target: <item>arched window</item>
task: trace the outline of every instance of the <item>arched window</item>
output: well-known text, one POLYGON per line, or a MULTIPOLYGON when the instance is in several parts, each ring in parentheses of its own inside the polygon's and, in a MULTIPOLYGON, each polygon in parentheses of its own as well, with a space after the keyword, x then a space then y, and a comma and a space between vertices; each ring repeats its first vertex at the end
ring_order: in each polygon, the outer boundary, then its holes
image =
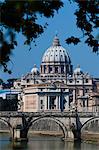
POLYGON ((52 71, 52 66, 49 66, 49 73, 53 72, 52 71))
POLYGON ((61 69, 61 73, 64 73, 64 66, 62 64, 61 69))
POLYGON ((58 66, 55 66, 55 73, 58 73, 58 66))
POLYGON ((41 107, 39 108, 43 109, 44 104, 43 106, 43 100, 40 100, 41 107))
POLYGON ((46 71, 46 65, 44 65, 44 74, 46 71))

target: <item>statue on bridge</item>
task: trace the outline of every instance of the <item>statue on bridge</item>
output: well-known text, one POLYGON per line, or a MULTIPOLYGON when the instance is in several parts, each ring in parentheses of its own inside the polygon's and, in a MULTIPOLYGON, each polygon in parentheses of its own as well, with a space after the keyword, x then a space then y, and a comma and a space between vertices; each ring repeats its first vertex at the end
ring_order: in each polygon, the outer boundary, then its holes
POLYGON ((24 114, 22 114, 22 124, 18 124, 16 127, 15 129, 14 127, 13 135, 13 139, 16 141, 28 141, 27 135, 28 133, 29 128, 31 124, 32 117, 29 117, 28 120, 24 114))
POLYGON ((71 127, 70 127, 72 131, 74 136, 74 140, 77 141, 81 141, 81 133, 82 123, 80 121, 79 114, 78 116, 77 110, 76 108, 75 112, 76 122, 76 124, 72 123, 71 127))

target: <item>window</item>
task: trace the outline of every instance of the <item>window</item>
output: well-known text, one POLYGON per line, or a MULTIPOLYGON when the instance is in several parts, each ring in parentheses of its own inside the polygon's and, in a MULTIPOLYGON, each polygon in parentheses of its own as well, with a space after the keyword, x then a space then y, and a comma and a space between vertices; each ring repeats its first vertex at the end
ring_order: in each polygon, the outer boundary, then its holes
POLYGON ((55 102, 56 96, 51 96, 50 98, 49 105, 49 109, 55 109, 56 107, 55 102))
POLYGON ((43 109, 43 106, 41 106, 41 109, 43 109))
POLYGON ((58 67, 55 67, 55 73, 58 73, 58 67))
POLYGON ((61 55, 60 60, 63 61, 63 55, 61 55))
POLYGON ((18 86, 20 86, 20 83, 18 83, 18 86))
POLYGON ((40 103, 41 103, 41 107, 39 108, 43 109, 44 108, 43 105, 43 100, 41 100, 40 103))
POLYGON ((89 91, 89 89, 85 89, 85 93, 88 93, 89 91))
POLYGON ((85 82, 88 83, 88 79, 86 79, 85 82))
POLYGON ((27 83, 29 83, 29 79, 27 79, 27 83))
POLYGON ((46 71, 46 66, 44 64, 44 74, 46 71))
POLYGON ((73 89, 69 89, 69 93, 72 94, 73 93, 73 89))
POLYGON ((77 87, 76 92, 79 97, 79 89, 77 87))
POLYGON ((64 73, 64 66, 61 66, 61 73, 64 73))
POLYGON ((83 107, 85 107, 85 100, 83 100, 83 107))
POLYGON ((70 82, 71 83, 72 83, 72 79, 68 81, 70 82))
POLYGON ((49 73, 53 72, 52 71, 52 66, 49 66, 49 73))
POLYGON ((43 104, 43 100, 41 100, 41 104, 43 104))
POLYGON ((66 65, 66 71, 69 72, 69 67, 70 66, 66 65))

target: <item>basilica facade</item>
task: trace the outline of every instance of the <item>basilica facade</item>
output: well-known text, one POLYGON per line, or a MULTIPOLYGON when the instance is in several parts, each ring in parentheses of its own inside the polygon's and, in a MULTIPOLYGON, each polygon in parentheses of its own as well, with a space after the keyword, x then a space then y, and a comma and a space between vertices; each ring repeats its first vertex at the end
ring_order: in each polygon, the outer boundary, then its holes
POLYGON ((77 66, 77 68, 73 70, 73 66, 70 59, 68 52, 61 46, 59 39, 57 36, 55 36, 51 45, 45 52, 42 58, 41 64, 40 67, 40 71, 36 66, 35 64, 31 71, 31 72, 23 76, 18 80, 14 83, 14 88, 21 88, 22 92, 21 91, 21 96, 22 102, 21 111, 28 112, 49 111, 73 111, 78 108, 78 111, 92 111, 92 109, 94 109, 95 102, 93 100, 92 95, 94 87, 93 86, 93 79, 88 73, 84 73, 80 67, 81 66, 77 66))

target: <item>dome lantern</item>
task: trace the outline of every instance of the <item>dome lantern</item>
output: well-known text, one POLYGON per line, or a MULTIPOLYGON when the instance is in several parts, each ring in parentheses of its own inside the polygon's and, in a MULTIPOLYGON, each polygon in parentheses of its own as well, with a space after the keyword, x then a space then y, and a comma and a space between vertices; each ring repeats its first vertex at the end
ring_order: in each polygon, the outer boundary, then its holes
POLYGON ((53 42, 53 46, 60 46, 60 42, 57 36, 55 36, 53 42))

